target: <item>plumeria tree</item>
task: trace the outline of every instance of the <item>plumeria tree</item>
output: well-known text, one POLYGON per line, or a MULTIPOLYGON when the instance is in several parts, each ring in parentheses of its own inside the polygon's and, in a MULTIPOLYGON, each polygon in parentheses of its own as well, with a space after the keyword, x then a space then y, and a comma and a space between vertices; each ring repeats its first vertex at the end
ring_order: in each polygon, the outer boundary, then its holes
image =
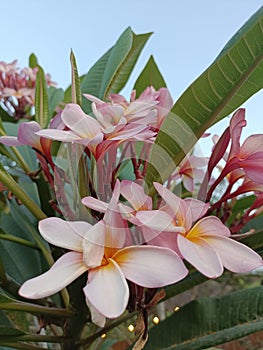
POLYGON ((263 288, 260 283, 262 267, 263 149, 263 134, 253 134, 241 142, 242 132, 246 125, 246 111, 241 105, 263 87, 263 11, 261 7, 232 38, 214 61, 175 102, 152 56, 136 81, 129 98, 120 93, 129 78, 142 50, 151 34, 136 34, 128 27, 114 44, 91 68, 87 74, 79 77, 75 56, 70 54, 72 81, 67 90, 60 89, 43 70, 34 54, 29 57, 29 67, 20 70, 15 62, 0 62, 0 206, 0 349, 7 349, 157 349, 205 349, 263 330, 263 288), (227 279, 231 281, 237 276, 257 276, 256 284, 236 291, 220 292, 218 296, 188 298, 179 303, 180 296, 205 282, 227 279), (205 133, 209 127, 231 114, 229 126, 218 136, 205 133), (195 148, 201 137, 212 137, 213 145, 209 154, 204 155, 195 148))

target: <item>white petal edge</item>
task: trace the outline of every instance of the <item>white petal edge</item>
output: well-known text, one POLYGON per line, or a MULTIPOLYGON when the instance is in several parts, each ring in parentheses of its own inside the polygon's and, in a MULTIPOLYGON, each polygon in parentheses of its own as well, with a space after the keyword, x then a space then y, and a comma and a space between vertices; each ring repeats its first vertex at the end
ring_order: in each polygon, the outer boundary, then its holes
POLYGON ((32 279, 28 280, 23 284, 19 290, 19 295, 26 298, 33 299, 37 299, 46 297, 54 294, 58 292, 67 286, 85 272, 87 268, 83 263, 82 258, 82 254, 77 252, 69 252, 60 257, 56 262, 48 271, 43 274, 32 279))
POLYGON ((88 222, 75 221, 77 222, 66 221, 59 218, 51 217, 53 218, 49 218, 39 221, 39 230, 43 238, 53 245, 67 249, 82 252, 82 244, 83 238, 92 226, 88 222))

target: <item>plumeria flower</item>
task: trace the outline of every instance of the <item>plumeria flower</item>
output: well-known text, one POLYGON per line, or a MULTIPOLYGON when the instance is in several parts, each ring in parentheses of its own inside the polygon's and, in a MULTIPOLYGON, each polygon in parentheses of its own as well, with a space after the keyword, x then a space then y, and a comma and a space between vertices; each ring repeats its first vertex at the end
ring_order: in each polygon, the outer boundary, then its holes
POLYGON ((192 193, 194 192, 196 182, 197 183, 201 183, 204 176, 204 172, 203 168, 207 165, 208 159, 204 157, 199 157, 194 155, 190 155, 185 157, 179 165, 177 170, 171 175, 171 179, 172 181, 176 181, 179 179, 181 179, 186 190, 192 193))
POLYGON ((208 164, 207 172, 199 193, 199 198, 206 199, 208 202, 212 196, 213 192, 218 185, 224 178, 229 176, 230 173, 239 171, 241 169, 248 178, 257 183, 263 183, 262 177, 263 165, 263 134, 257 134, 249 136, 240 146, 240 140, 242 129, 246 126, 245 113, 245 109, 240 107, 234 114, 231 119, 229 127, 224 132, 220 138, 214 137, 215 144, 210 158, 208 164), (222 167, 217 165, 223 158, 227 164, 222 168, 220 174, 212 184, 207 192, 207 188, 209 180, 215 167, 222 167), (227 150, 228 146, 230 146, 229 153, 227 150))
POLYGON ((86 222, 68 222, 58 218, 48 218, 39 222, 39 230, 44 239, 54 245, 70 250, 57 260, 50 270, 39 276, 25 282, 19 290, 20 295, 27 298, 36 299, 49 296, 61 290, 81 275, 88 271, 87 278, 87 283, 83 290, 86 300, 91 312, 93 321, 100 326, 104 326, 106 317, 115 318, 119 316, 125 311, 129 297, 129 289, 127 280, 146 288, 156 288, 177 282, 185 277, 188 272, 178 255, 170 249, 152 246, 127 246, 126 244, 129 233, 127 222, 121 217, 117 206, 120 190, 120 185, 117 181, 113 194, 112 199, 108 206, 103 219, 93 226, 86 222))
POLYGON ((93 151, 97 145, 102 142, 103 138, 102 128, 96 120, 83 112, 79 105, 71 103, 67 104, 62 112, 60 117, 62 121, 69 130, 53 129, 48 129, 42 130, 37 133, 40 136, 50 139, 65 142, 73 142, 82 144, 89 147, 93 151))
POLYGON ((138 98, 138 100, 153 99, 159 103, 156 106, 157 112, 155 128, 159 130, 164 120, 170 111, 173 105, 173 100, 171 95, 168 89, 163 87, 156 91, 151 85, 144 90, 138 98))
POLYGON ((148 138, 150 139, 155 134, 149 130, 144 126, 133 124, 127 124, 125 120, 121 118, 117 110, 114 119, 117 122, 110 125, 108 111, 105 112, 105 115, 100 115, 98 120, 88 115, 76 104, 71 103, 66 105, 61 114, 61 119, 65 125, 70 130, 54 130, 50 129, 42 130, 36 134, 43 137, 64 142, 72 142, 81 144, 88 147, 95 157, 97 159, 103 156, 108 148, 112 145, 116 145, 121 142, 128 141, 144 140, 148 138))
POLYGON ((246 174, 251 180, 259 183, 263 183, 262 177, 263 167, 263 134, 257 134, 249 136, 243 143, 240 147, 240 139, 242 128, 246 125, 245 116, 245 109, 239 109, 234 115, 231 120, 230 124, 230 128, 231 142, 232 142, 227 165, 229 167, 236 165, 236 168, 243 168, 246 174))
MULTIPOLYGON (((0 136, 0 143, 1 143, 7 146, 18 146, 27 145, 38 151, 37 152, 37 155, 41 154, 47 159, 50 164, 53 164, 51 153, 51 141, 37 135, 38 131, 42 130, 41 126, 35 121, 28 122, 22 122, 18 129, 18 137, 12 136, 0 136)), ((38 157, 41 163, 43 161, 42 157, 38 157)))
POLYGON ((20 99, 24 97, 27 101, 28 103, 33 105, 34 101, 34 96, 35 92, 34 89, 24 87, 17 90, 12 88, 5 87, 3 90, 2 95, 4 97, 14 97, 18 99, 20 99))
MULTIPOLYGON (((33 112, 32 108, 34 105, 35 89, 36 77, 38 69, 37 67, 33 68, 27 67, 20 70, 17 65, 17 61, 16 60, 11 63, 7 63, 2 61, 0 63, 0 97, 1 103, 4 108, 9 115, 14 117, 15 120, 18 120, 22 118, 30 118, 33 112)), ((46 73, 46 81, 48 86, 52 86, 56 85, 51 79, 50 75, 46 73)))
POLYGON ((110 102, 105 102, 93 96, 88 94, 83 95, 92 102, 92 109, 95 116, 98 120, 101 120, 101 115, 106 116, 108 120, 108 123, 112 124, 121 121, 124 123, 129 123, 133 122, 137 124, 143 124, 146 126, 153 119, 157 116, 157 111, 155 107, 158 102, 152 100, 150 101, 136 100, 129 102, 121 95, 113 94, 109 96, 110 102), (115 117, 118 116, 118 119, 115 117))
POLYGON ((136 183, 128 180, 123 180, 121 183, 121 187, 120 192, 123 197, 127 200, 130 206, 125 205, 119 202, 119 207, 124 218, 125 218, 132 223, 138 226, 141 224, 136 217, 136 213, 142 210, 152 210, 152 198, 145 194, 143 187, 136 183))
POLYGON ((122 116, 127 122, 153 126, 157 130, 159 130, 164 119, 168 114, 173 105, 173 100, 168 89, 166 88, 160 88, 157 92, 152 86, 148 86, 136 99, 136 90, 132 91, 129 102, 122 95, 116 94, 112 94, 108 97, 110 104, 88 94, 83 95, 92 102, 93 111, 98 120, 97 112, 103 109, 103 115, 107 109, 116 108, 118 109, 122 116))
POLYGON ((151 244, 155 244, 164 245, 173 248, 183 258, 191 264, 204 275, 210 278, 215 278, 221 275, 224 267, 233 272, 248 272, 263 265, 261 257, 251 249, 244 245, 230 238, 230 230, 216 217, 210 216, 200 219, 205 213, 207 209, 207 205, 200 201, 191 199, 182 200, 160 184, 156 183, 153 185, 166 203, 165 211, 159 210, 154 212, 148 211, 140 211, 137 215, 138 219, 147 227, 152 228, 161 232, 159 237, 151 241, 151 244), (177 225, 184 227, 184 232, 177 232, 177 225), (166 217, 166 225, 162 227, 166 217))

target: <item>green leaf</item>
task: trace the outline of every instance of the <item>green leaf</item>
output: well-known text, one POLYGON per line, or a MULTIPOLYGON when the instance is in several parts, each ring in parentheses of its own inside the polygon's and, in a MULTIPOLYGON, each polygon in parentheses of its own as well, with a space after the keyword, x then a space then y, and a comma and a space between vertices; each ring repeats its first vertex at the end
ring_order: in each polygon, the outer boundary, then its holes
POLYGON ((72 49, 70 54, 71 72, 72 79, 71 90, 71 102, 74 103, 75 103, 81 106, 82 102, 81 95, 80 82, 80 78, 79 78, 77 66, 75 57, 73 52, 72 49))
MULTIPOLYGON (((81 82, 81 89, 82 93, 88 93, 90 94, 98 97, 100 89, 101 83, 101 78, 103 75, 105 71, 108 60, 113 49, 114 48, 111 48, 94 64, 89 71, 83 78, 81 82)), ((91 111, 91 102, 85 98, 83 96, 82 105, 82 109, 88 113, 91 111)), ((65 95, 67 94, 68 97, 69 92, 67 89, 65 95)), ((71 92, 71 88, 70 86, 70 90, 71 92)), ((69 102, 68 99, 67 102, 69 102)))
MULTIPOLYGON (((139 35, 134 34, 130 28, 127 28, 117 41, 115 45, 106 52, 90 70, 84 78, 81 85, 82 93, 88 93, 105 100, 110 93, 118 93, 125 85, 135 65, 144 46, 152 33, 141 34, 139 35)), ((83 109, 86 111, 90 111, 90 103, 84 97, 83 102, 83 109)))
POLYGON ((26 333, 18 329, 9 327, 3 326, 0 325, 0 334, 1 338, 3 336, 18 336, 26 334, 26 333))
POLYGON ((47 87, 45 76, 45 74, 43 70, 40 66, 38 66, 38 70, 36 78, 35 102, 35 118, 42 128, 43 128, 47 127, 49 120, 49 111, 47 87))
POLYGON ((16 197, 18 199, 25 205, 34 216, 40 220, 45 218, 46 216, 41 210, 39 207, 21 187, 17 183, 13 177, 5 170, 1 163, 0 164, 0 180, 16 197))
POLYGON ((136 96, 139 96, 148 86, 152 86, 157 90, 158 90, 162 87, 166 87, 166 84, 162 75, 152 55, 150 57, 145 67, 139 76, 135 84, 134 88, 136 91, 136 96))
POLYGON ((38 60, 35 54, 34 53, 30 53, 32 54, 29 56, 29 67, 33 69, 34 68, 38 67, 38 60))
MULTIPOLYGON (((69 85, 67 89, 64 92, 64 100, 63 98, 64 103, 70 103, 71 101, 71 85, 69 85)), ((86 75, 83 75, 79 77, 80 83, 81 86, 83 80, 86 75)))
POLYGON ((204 132, 215 122, 232 112, 256 92, 263 87, 263 8, 260 8, 256 13, 242 28, 241 33, 228 43, 226 48, 211 66, 192 83, 176 102, 161 128, 151 153, 150 162, 146 178, 146 181, 149 186, 155 181, 164 182, 179 163, 191 149, 204 132))
POLYGON ((144 34, 136 35, 128 28, 121 37, 116 44, 109 58, 107 65, 105 74, 103 78, 100 94, 105 100, 109 94, 119 92, 125 85, 142 50, 149 38, 152 33, 148 33, 144 34), (127 50, 128 47, 127 42, 130 42, 129 49, 127 50), (120 62, 116 64, 119 58, 120 62))
POLYGON ((58 89, 52 86, 49 86, 48 90, 49 110, 49 114, 50 120, 53 116, 56 108, 62 102, 64 97, 64 93, 63 89, 60 88, 58 89))
POLYGON ((263 287, 257 287, 236 292, 217 298, 204 298, 199 300, 195 300, 184 306, 178 311, 151 329, 149 333, 149 339, 144 350, 170 350, 174 349, 179 350, 194 350, 203 349, 233 340, 261 330, 263 329, 263 287))
MULTIPOLYGON (((3 261, 6 273, 19 283, 25 282, 24 281, 43 272, 44 268, 47 268, 46 264, 44 265, 39 251, 10 241, 0 240, 0 254, 3 261)), ((36 228, 37 223, 35 220, 28 218, 25 208, 18 206, 16 202, 13 200, 9 203, 10 207, 9 214, 1 213, 0 227, 6 232, 20 238, 28 240, 26 241, 34 242, 32 235, 30 230, 34 230, 37 235, 36 228)))
POLYGON ((254 250, 261 255, 263 255, 263 242, 262 238, 263 234, 262 225, 262 217, 261 220, 261 230, 256 231, 253 235, 249 236, 246 236, 240 240, 242 243, 250 247, 254 250))

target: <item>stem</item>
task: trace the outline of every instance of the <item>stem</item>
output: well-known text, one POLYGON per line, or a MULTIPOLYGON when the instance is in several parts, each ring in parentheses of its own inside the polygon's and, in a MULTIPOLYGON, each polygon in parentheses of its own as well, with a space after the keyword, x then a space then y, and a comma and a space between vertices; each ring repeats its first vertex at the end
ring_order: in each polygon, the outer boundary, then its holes
MULTIPOLYGON (((35 244, 34 243, 24 239, 8 234, 3 233, 0 233, 0 239, 11 241, 28 247, 30 248, 37 249, 39 250, 40 248, 35 244)), ((0 231, 1 232, 1 229, 0 231)))
POLYGON ((29 344, 16 342, 15 343, 9 342, 11 343, 5 342, 0 342, 0 346, 11 348, 14 348, 20 350, 46 350, 46 348, 41 347, 29 344))
POLYGON ((31 171, 27 165, 27 164, 21 154, 17 149, 17 148, 13 146, 11 147, 10 147, 13 152, 15 155, 15 156, 21 167, 25 172, 27 174, 29 174, 31 171))
POLYGON ((23 302, 14 302, 16 301, 12 302, 0 303, 0 310, 17 311, 26 312, 34 314, 47 315, 54 317, 65 317, 65 318, 74 316, 74 311, 67 309, 60 308, 48 307, 37 305, 31 303, 23 302))
POLYGON ((24 204, 35 217, 39 220, 46 218, 46 215, 26 193, 17 183, 4 169, 1 165, 0 170, 0 181, 24 204))
POLYGON ((6 343, 6 344, 11 343, 14 341, 14 337, 17 341, 22 341, 41 342, 60 343, 62 343, 67 341, 70 339, 63 336, 54 336, 48 335, 30 334, 24 334, 26 335, 9 336, 5 336, 4 339, 6 343))

